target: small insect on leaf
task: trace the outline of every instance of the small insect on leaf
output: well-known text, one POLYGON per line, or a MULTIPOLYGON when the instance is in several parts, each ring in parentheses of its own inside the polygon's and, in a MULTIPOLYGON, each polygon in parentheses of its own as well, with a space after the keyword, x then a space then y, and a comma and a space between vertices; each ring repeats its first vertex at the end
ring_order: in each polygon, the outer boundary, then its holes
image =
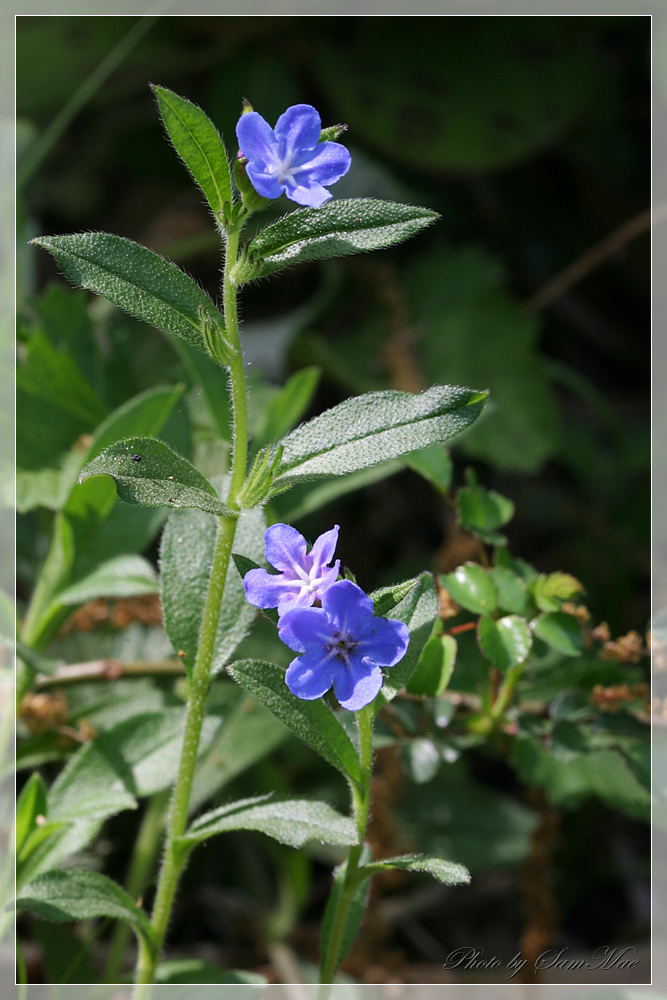
POLYGON ((133 461, 138 462, 142 461, 141 460, 141 456, 137 454, 133 454, 131 457, 133 461))

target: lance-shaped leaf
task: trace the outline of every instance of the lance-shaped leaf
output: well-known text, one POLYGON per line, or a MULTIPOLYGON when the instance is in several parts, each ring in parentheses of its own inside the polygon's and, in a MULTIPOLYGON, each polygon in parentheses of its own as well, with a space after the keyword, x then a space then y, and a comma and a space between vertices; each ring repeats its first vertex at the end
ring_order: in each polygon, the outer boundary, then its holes
MULTIPOLYGON (((179 654, 186 669, 190 671, 194 664, 216 540, 217 526, 215 518, 202 511, 175 511, 170 517, 162 537, 160 555, 161 579, 161 597, 166 632, 174 648, 179 654)), ((231 657, 236 647, 245 636, 258 611, 246 601, 242 578, 231 564, 228 569, 218 621, 211 671, 217 674, 231 657)), ((233 546, 235 552, 254 561, 263 558, 264 515, 261 507, 241 513, 237 523, 233 546)))
POLYGON ((209 297, 186 273, 148 248, 122 237, 105 233, 78 234, 37 238, 31 241, 51 252, 65 274, 71 281, 104 297, 131 315, 167 332, 172 333, 206 351, 204 327, 224 333, 222 317, 209 297))
POLYGON ((152 951, 154 947, 153 935, 146 915, 123 889, 110 879, 95 871, 71 869, 56 869, 38 876, 24 887, 16 903, 17 908, 31 911, 46 919, 57 922, 69 922, 75 920, 86 920, 102 916, 127 921, 152 951))
POLYGON ((284 670, 274 664, 262 661, 244 660, 230 665, 227 670, 235 680, 310 746, 341 772, 358 783, 360 779, 360 765, 357 753, 349 737, 328 706, 322 701, 307 701, 296 698, 286 686, 284 670))
POLYGON ((79 477, 79 484, 94 476, 108 475, 114 480, 119 497, 129 503, 153 507, 186 508, 196 508, 215 514, 226 514, 228 510, 218 497, 214 488, 193 465, 162 442, 154 438, 134 437, 111 445, 84 467, 79 477))
POLYGON ((436 220, 438 213, 421 207, 371 199, 339 199, 317 209, 305 208, 296 210, 261 231, 245 249, 241 259, 232 272, 232 279, 239 284, 266 276, 295 263, 346 255, 380 249, 405 240, 436 220))
MULTIPOLYGON (((354 892, 348 910, 338 953, 335 957, 335 964, 337 969, 351 947, 364 914, 369 886, 368 881, 364 878, 354 892)), ((321 930, 321 952, 323 957, 326 955, 339 905, 345 886, 347 867, 347 860, 334 870, 334 880, 323 918, 321 930)), ((371 859, 370 849, 364 844, 360 858, 361 865, 368 863, 371 859)))
POLYGON ((193 846, 215 835, 235 830, 257 830, 286 845, 297 848, 312 840, 316 840, 337 846, 350 846, 358 843, 358 834, 353 820, 340 814, 325 802, 301 800, 267 801, 265 796, 235 802, 207 813, 195 821, 185 834, 177 839, 176 845, 186 847, 193 846))
POLYGON ((396 607, 392 609, 390 617, 404 622, 409 628, 410 640, 406 654, 396 666, 387 670, 382 688, 373 704, 376 712, 395 697, 410 679, 417 667, 423 650, 431 635, 438 611, 437 597, 433 580, 429 573, 423 573, 416 584, 396 607))
POLYGON ((67 605, 78 604, 104 597, 117 597, 124 598, 158 592, 158 578, 153 566, 141 556, 128 554, 118 556, 101 564, 88 575, 61 591, 58 596, 60 603, 67 605))
POLYGON ((294 483, 317 478, 345 475, 434 444, 448 441, 472 424, 482 412, 488 393, 460 387, 436 386, 419 395, 390 390, 374 392, 351 398, 300 426, 283 439, 284 450, 276 483, 294 483))
POLYGON ((153 86, 162 119, 169 137, 188 170, 204 194, 218 223, 224 217, 225 204, 232 206, 231 178, 224 144, 215 126, 201 109, 186 99, 161 86, 153 86))
POLYGON ((445 885, 457 885, 469 883, 471 878, 470 873, 463 865, 432 856, 407 855, 382 860, 365 866, 359 874, 368 877, 382 871, 394 869, 402 869, 414 872, 421 872, 428 873, 445 885))

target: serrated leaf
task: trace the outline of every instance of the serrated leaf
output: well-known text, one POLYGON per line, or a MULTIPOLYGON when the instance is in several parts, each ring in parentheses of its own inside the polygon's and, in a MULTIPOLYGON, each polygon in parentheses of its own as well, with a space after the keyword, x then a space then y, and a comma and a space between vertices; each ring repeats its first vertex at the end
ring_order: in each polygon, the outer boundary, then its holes
MULTIPOLYGON (((162 536, 160 553, 161 595, 165 629, 175 651, 179 653, 186 669, 191 670, 195 661, 204 606, 206 599, 217 531, 216 517, 199 510, 175 511, 170 517, 162 536)), ((213 676, 222 669, 248 631, 258 611, 246 601, 242 578, 231 563, 228 569, 218 623, 211 671, 213 676)), ((263 536, 265 525, 263 510, 257 509, 242 512, 238 518, 233 545, 234 553, 256 562, 264 558, 263 536)))
POLYGON ((546 612, 558 612, 565 601, 571 600, 578 596, 584 589, 581 583, 572 575, 561 572, 556 572, 548 575, 542 574, 534 581, 531 588, 536 602, 540 610, 546 612))
POLYGON ((406 685, 407 690, 413 694, 429 697, 437 697, 443 693, 448 685, 455 665, 457 650, 457 643, 455 638, 449 634, 440 636, 432 636, 425 645, 414 673, 406 685))
POLYGON ((408 649, 402 660, 394 667, 387 670, 382 688, 373 704, 375 713, 395 697, 411 678, 416 668, 423 649, 431 635, 438 613, 438 603, 434 584, 431 575, 424 572, 407 595, 391 612, 391 618, 404 622, 408 627, 410 638, 408 649))
POLYGON ((573 616, 560 611, 541 614, 530 623, 530 627, 534 635, 552 648, 568 656, 579 656, 584 648, 583 636, 580 624, 573 616))
POLYGON ((205 814, 194 822, 184 835, 176 840, 177 846, 193 846, 219 834, 235 830, 257 830, 286 845, 297 848, 312 840, 339 846, 350 846, 358 843, 358 834, 353 820, 338 813, 326 803, 301 800, 266 801, 266 796, 231 803, 205 814))
POLYGON ((284 450, 277 480, 293 483, 318 478, 345 475, 435 444, 448 441, 475 421, 482 411, 487 397, 486 393, 459 387, 436 386, 419 395, 391 390, 369 393, 349 399, 300 426, 283 439, 284 450))
POLYGON ((490 575, 495 583, 498 597, 498 606, 503 610, 520 615, 525 612, 528 601, 527 589, 523 580, 512 570, 502 565, 496 565, 490 571, 490 575))
POLYGON ((74 920, 85 920, 103 916, 127 921, 152 951, 154 946, 151 928, 145 913, 139 909, 128 894, 109 878, 95 871, 68 869, 56 869, 39 876, 25 886, 16 902, 17 909, 26 909, 46 919, 58 922, 68 922, 74 920))
POLYGON ((104 297, 131 315, 160 329, 173 334, 206 351, 203 325, 206 321, 214 329, 224 332, 222 317, 209 297, 183 270, 147 248, 128 239, 105 233, 84 233, 78 234, 37 238, 31 241, 52 253, 65 274, 71 281, 104 297))
POLYGON ((204 194, 219 225, 224 216, 226 203, 230 207, 233 201, 229 166, 223 141, 215 126, 201 109, 186 99, 161 86, 153 86, 164 125, 177 153, 204 194))
MULTIPOLYGON (((368 880, 363 880, 355 890, 348 908, 344 929, 338 953, 335 957, 335 969, 339 966, 351 947, 364 914, 369 888, 368 880)), ((320 935, 321 941, 321 953, 323 957, 327 954, 334 922, 345 883, 347 868, 347 860, 335 869, 333 884, 324 913, 320 935)), ((368 846, 364 845, 360 857, 360 865, 370 862, 371 856, 368 846)))
POLYGON ((228 671, 234 679, 262 704, 266 707, 303 740, 342 773, 358 783, 360 779, 360 765, 356 750, 343 728, 327 705, 322 701, 307 701, 296 698, 286 686, 284 670, 273 664, 261 661, 245 660, 230 664, 228 671))
POLYGON ((328 258, 384 248, 406 239, 438 219, 438 213, 419 207, 372 199, 343 199, 334 201, 317 209, 307 208, 298 209, 264 229, 248 245, 232 275, 239 284, 269 275, 295 263, 328 258))
POLYGON ((532 636, 525 620, 516 615, 512 615, 496 620, 487 614, 480 618, 478 629, 478 641, 483 653, 495 667, 502 671, 506 671, 523 663, 529 654, 532 646, 532 636))
POLYGON ((493 611, 497 604, 497 592, 494 582, 488 572, 479 564, 468 562, 441 578, 442 584, 456 603, 474 613, 479 614, 493 611))
POLYGON ((154 568, 146 559, 137 555, 121 555, 98 566, 90 574, 68 587, 59 594, 59 601, 66 605, 79 604, 102 597, 118 597, 122 598, 158 592, 158 578, 154 568))
POLYGON ((369 876, 379 871, 394 869, 401 869, 416 872, 428 873, 445 885, 453 885, 468 884, 471 879, 470 873, 463 865, 436 857, 416 855, 407 855, 394 858, 384 859, 367 866, 365 870, 369 876))
POLYGON ((112 444, 85 466, 78 477, 80 484, 93 477, 105 475, 114 479, 119 497, 129 503, 152 507, 195 508, 219 515, 227 512, 227 508, 219 499, 214 488, 192 464, 158 439, 146 437, 133 437, 112 444))

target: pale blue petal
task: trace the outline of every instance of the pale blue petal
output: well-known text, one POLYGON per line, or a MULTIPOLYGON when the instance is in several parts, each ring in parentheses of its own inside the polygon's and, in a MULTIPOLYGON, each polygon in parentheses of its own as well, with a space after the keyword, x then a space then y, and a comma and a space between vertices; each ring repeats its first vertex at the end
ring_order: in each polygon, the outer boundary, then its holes
POLYGON ((389 667, 396 665, 406 653, 410 640, 408 628, 405 624, 396 620, 379 617, 374 617, 363 637, 358 640, 357 651, 375 663, 389 667))
POLYGON ((289 199, 300 205, 315 208, 319 207, 332 197, 331 193, 319 184, 315 182, 311 182, 307 175, 300 174, 303 178, 302 184, 295 186, 284 186, 285 193, 289 199))
POLYGON ((275 129, 275 134, 279 144, 280 158, 283 162, 293 162, 296 154, 297 158, 300 151, 311 149, 318 144, 321 131, 321 122, 320 115, 314 107, 306 104, 298 104, 287 109, 278 119, 275 129))
POLYGON ((249 162, 246 167, 246 172, 255 190, 263 197, 273 199, 280 197, 286 187, 279 183, 273 175, 265 172, 260 168, 249 162))
POLYGON ((305 571, 305 561, 307 544, 303 536, 291 526, 281 523, 277 523, 268 528, 264 536, 266 557, 269 563, 277 569, 287 573, 292 577, 298 577, 294 569, 295 565, 305 571))
POLYGON ((324 695, 331 687, 333 676, 332 657, 322 657, 312 653, 308 653, 293 660, 286 672, 285 679, 287 685, 292 694, 303 700, 314 700, 324 695))
POLYGON ((362 638, 371 626, 373 615, 373 602, 357 585, 348 580, 341 580, 328 587, 322 598, 322 604, 325 611, 342 631, 347 633, 355 639, 362 638))
POLYGON ((383 680, 381 668, 368 660, 354 657, 348 667, 339 659, 334 660, 334 674, 333 681, 335 695, 342 707, 351 711, 357 711, 364 707, 374 700, 380 690, 383 680))
POLYGON ((351 155, 346 147, 334 142, 322 142, 310 154, 306 149, 296 158, 294 176, 297 183, 303 183, 302 176, 305 172, 309 178, 311 183, 319 183, 325 187, 337 181, 347 173, 351 164, 351 155))
POLYGON ((257 169, 278 163, 278 141, 274 131, 262 116, 255 112, 250 112, 241 116, 236 127, 236 132, 240 149, 247 160, 257 169))
POLYGON ((313 544, 310 554, 311 564, 316 571, 315 575, 320 576, 322 570, 333 558, 338 539, 339 531, 339 525, 335 525, 333 528, 319 536, 313 544))
POLYGON ((292 649, 298 652, 313 651, 326 653, 327 645, 333 642, 333 627, 322 608, 294 608, 279 618, 278 631, 281 640, 292 649))
POLYGON ((298 597, 301 588, 290 579, 286 580, 283 574, 274 575, 261 568, 255 568, 245 574, 243 582, 246 598, 250 604, 259 608, 277 608, 286 597, 298 597))

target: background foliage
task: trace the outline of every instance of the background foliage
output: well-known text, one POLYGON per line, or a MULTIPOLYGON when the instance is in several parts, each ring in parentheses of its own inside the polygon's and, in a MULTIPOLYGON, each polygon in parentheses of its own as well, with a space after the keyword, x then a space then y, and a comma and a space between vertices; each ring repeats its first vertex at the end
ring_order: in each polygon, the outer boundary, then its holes
MULTIPOLYGON (((335 188, 338 197, 370 196, 429 206, 443 217, 417 240, 382 254, 301 266, 247 287, 243 297, 245 351, 252 382, 251 417, 258 442, 355 392, 386 388, 417 391, 439 381, 491 389, 492 406, 455 448, 435 487, 404 465, 359 474, 357 491, 341 493, 341 482, 302 485, 274 500, 274 512, 311 538, 340 522, 340 555, 367 591, 429 569, 444 575, 479 557, 479 537, 495 543, 498 532, 543 575, 564 570, 582 581, 593 622, 608 621, 610 638, 646 627, 648 593, 648 239, 629 241, 549 302, 547 281, 648 206, 648 18, 611 16, 567 18, 186 18, 65 17, 19 18, 17 66, 20 164, 18 445, 19 593, 27 604, 54 527, 65 514, 81 541, 41 653, 68 664, 108 657, 159 664, 171 656, 154 597, 161 512, 117 505, 101 524, 89 515, 109 480, 93 480, 72 493, 76 474, 100 442, 99 428, 128 418, 126 434, 155 433, 211 476, 219 473, 229 441, 229 412, 203 356, 62 283, 51 260, 24 247, 32 235, 100 229, 135 239, 181 264, 217 299, 219 254, 205 204, 163 138, 148 82, 164 85, 202 105, 235 149, 234 127, 243 95, 271 123, 290 103, 312 102, 326 123, 346 122, 354 168, 335 188), (500 497, 483 531, 467 532, 442 495, 450 480, 478 530, 475 481, 500 497), (53 120, 112 53, 119 57, 103 85, 92 86, 76 115, 49 141, 53 120), (114 579, 95 580, 93 570, 111 555, 124 558, 114 579)), ((635 938, 647 927, 645 808, 608 753, 623 745, 630 778, 642 772, 628 712, 591 718, 589 696, 596 684, 637 687, 645 673, 636 647, 576 661, 580 703, 563 705, 552 653, 528 679, 523 699, 547 704, 552 753, 541 758, 528 738, 506 752, 441 740, 451 706, 399 699, 380 760, 372 834, 376 851, 420 845, 466 863, 474 875, 470 891, 437 889, 420 902, 399 873, 378 882, 379 917, 371 919, 348 971, 361 975, 406 964, 437 963, 456 945, 480 944, 511 955, 534 935, 584 948, 635 938), (599 741, 594 757, 579 752, 592 725, 599 741)), ((313 956, 332 859, 316 849, 298 852, 255 836, 227 834, 225 850, 195 854, 172 933, 184 952, 215 946, 217 963, 257 969, 276 961, 275 943, 289 940, 300 956, 313 956)), ((165 776, 151 761, 171 760, 164 713, 181 713, 178 683, 147 677, 46 689, 47 703, 25 705, 19 758, 26 777, 37 766, 49 786, 87 732, 137 740, 137 797, 159 793, 165 776)), ((344 788, 264 710, 223 683, 214 686, 207 749, 194 798, 311 789, 344 808, 344 788)), ((50 864, 87 847, 86 866, 122 880, 136 832, 137 809, 112 816, 87 798, 85 823, 62 828, 50 864)), ((66 969, 58 963, 65 927, 33 922, 23 932, 38 943, 31 975, 58 981, 92 981, 86 940, 66 969)), ((473 695, 481 668, 474 635, 462 632, 450 690, 473 695)), ((244 650, 249 656, 290 659, 262 620, 244 650)), ((82 816, 63 771, 54 786, 54 817, 82 816)), ((475 616, 485 607, 467 604, 448 586, 456 601, 475 616)))

